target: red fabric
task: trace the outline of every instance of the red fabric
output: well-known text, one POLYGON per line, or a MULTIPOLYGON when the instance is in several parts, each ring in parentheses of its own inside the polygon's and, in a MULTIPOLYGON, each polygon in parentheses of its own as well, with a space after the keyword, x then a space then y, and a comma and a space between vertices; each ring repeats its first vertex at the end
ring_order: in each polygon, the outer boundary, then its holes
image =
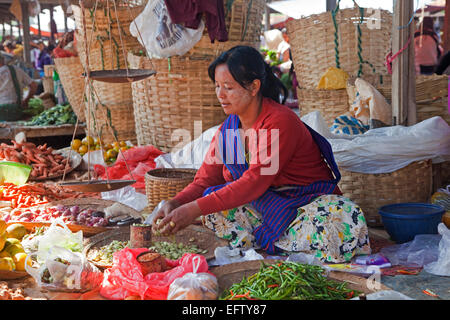
POLYGON ((134 147, 120 153, 114 165, 106 168, 101 165, 95 165, 94 170, 101 179, 122 180, 128 180, 133 179, 137 181, 132 186, 139 192, 145 193, 145 173, 156 167, 154 160, 158 156, 163 154, 163 152, 153 146, 149 145, 150 146, 134 147))
POLYGON ((100 288, 100 294, 105 298, 117 300, 124 299, 129 296, 138 295, 143 299, 152 300, 166 300, 170 285, 174 280, 181 277, 187 273, 193 272, 195 265, 197 273, 208 272, 208 264, 204 256, 196 254, 186 253, 178 260, 170 260, 166 259, 166 264, 170 269, 164 272, 160 272, 150 273, 144 276, 140 265, 136 258, 139 254, 149 250, 145 248, 130 249, 132 248, 125 248, 113 254, 113 266, 105 270, 102 284, 100 288))
POLYGON ((223 0, 192 0, 188 1, 170 0, 165 0, 166 7, 173 24, 182 24, 188 28, 197 29, 204 13, 206 22, 206 28, 212 44, 215 40, 222 41, 228 41, 228 33, 226 29, 224 7, 223 0))
MULTIPOLYGON (((214 152, 217 135, 214 137, 204 161, 197 173, 194 181, 174 198, 183 204, 196 199, 203 215, 237 207, 250 202, 258 198, 271 186, 298 185, 308 185, 316 181, 333 179, 332 172, 324 161, 319 149, 305 125, 294 112, 287 107, 276 103, 269 99, 264 99, 262 111, 252 128, 256 130, 267 129, 269 150, 271 140, 270 129, 279 129, 279 152, 267 152, 273 160, 278 155, 278 171, 271 175, 264 175, 260 174, 262 168, 270 167, 259 162, 255 164, 250 164, 249 168, 240 179, 233 181, 231 174, 223 164, 214 164, 215 156, 214 152), (223 184, 227 182, 233 182, 225 187, 202 198, 204 190, 208 187, 223 184)), ((335 193, 340 195, 340 190, 336 188, 335 193)), ((255 153, 250 150, 252 159, 255 153)))

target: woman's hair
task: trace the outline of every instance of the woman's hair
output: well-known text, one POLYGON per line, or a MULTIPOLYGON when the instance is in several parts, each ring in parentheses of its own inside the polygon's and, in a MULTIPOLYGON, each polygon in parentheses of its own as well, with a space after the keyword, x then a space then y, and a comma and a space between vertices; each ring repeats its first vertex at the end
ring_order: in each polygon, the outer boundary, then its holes
POLYGON ((287 90, 279 78, 276 77, 271 68, 264 60, 260 52, 254 48, 247 46, 236 46, 221 54, 216 60, 212 62, 208 68, 208 74, 212 81, 215 82, 215 70, 218 65, 226 64, 233 78, 243 87, 247 89, 250 84, 256 79, 260 80, 261 84, 260 92, 263 96, 271 99, 278 103, 280 102, 280 94, 284 95, 281 103, 284 103, 287 97, 287 90))

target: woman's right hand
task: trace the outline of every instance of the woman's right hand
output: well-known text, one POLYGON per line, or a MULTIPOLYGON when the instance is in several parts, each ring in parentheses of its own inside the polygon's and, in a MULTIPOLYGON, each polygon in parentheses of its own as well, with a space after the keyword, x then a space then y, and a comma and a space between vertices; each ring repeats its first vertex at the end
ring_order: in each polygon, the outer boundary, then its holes
POLYGON ((154 218, 153 217, 152 228, 152 233, 155 234, 159 231, 159 226, 158 228, 157 222, 165 217, 170 214, 171 211, 181 206, 181 204, 177 201, 172 199, 165 202, 162 207, 158 210, 154 218))

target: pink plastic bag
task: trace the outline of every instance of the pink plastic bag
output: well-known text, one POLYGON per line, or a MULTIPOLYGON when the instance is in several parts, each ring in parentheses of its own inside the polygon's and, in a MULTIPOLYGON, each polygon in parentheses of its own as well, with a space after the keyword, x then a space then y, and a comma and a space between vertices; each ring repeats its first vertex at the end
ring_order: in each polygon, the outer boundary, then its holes
POLYGON ((120 300, 133 295, 139 295, 141 299, 152 300, 167 300, 167 297, 170 285, 174 280, 181 277, 187 273, 193 272, 194 258, 199 257, 200 261, 197 272, 208 272, 208 265, 205 257, 197 254, 186 253, 179 260, 172 260, 166 259, 166 265, 172 269, 162 272, 149 273, 144 278, 140 265, 136 259, 137 255, 149 249, 143 248, 133 249, 129 248, 125 248, 113 254, 113 266, 104 271, 104 276, 100 291, 101 295, 109 299, 120 300))
POLYGON ((103 179, 122 180, 135 179, 136 183, 132 185, 138 191, 145 192, 145 173, 157 166, 153 160, 164 153, 152 145, 147 145, 149 146, 135 147, 127 150, 122 153, 120 153, 116 161, 113 165, 106 168, 103 166, 98 164, 94 165, 94 170, 99 177, 103 179), (132 177, 130 174, 131 170, 132 177))

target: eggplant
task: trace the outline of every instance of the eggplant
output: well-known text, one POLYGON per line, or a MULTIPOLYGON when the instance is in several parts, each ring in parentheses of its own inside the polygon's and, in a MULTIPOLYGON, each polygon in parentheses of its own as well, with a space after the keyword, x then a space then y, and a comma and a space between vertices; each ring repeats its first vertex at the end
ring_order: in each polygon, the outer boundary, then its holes
POLYGON ((92 213, 91 216, 96 217, 104 218, 105 217, 105 213, 101 211, 96 211, 92 213))
POLYGON ((111 223, 115 223, 119 221, 123 220, 129 217, 132 217, 128 215, 119 215, 121 216, 116 216, 109 219, 109 220, 111 223))
POLYGON ((117 222, 118 227, 119 226, 123 226, 130 225, 136 223, 140 223, 142 222, 141 218, 136 218, 130 217, 128 218, 117 222))

